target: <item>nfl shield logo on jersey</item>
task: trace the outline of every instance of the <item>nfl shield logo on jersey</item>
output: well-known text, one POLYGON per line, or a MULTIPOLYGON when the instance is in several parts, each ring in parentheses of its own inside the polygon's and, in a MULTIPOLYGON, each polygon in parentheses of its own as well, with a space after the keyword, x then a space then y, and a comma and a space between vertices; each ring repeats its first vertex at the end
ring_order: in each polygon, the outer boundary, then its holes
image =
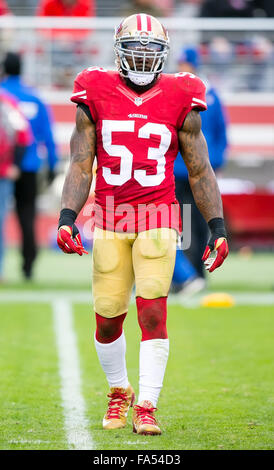
POLYGON ((135 105, 138 106, 142 105, 142 103, 143 101, 141 97, 136 97, 135 100, 135 105))

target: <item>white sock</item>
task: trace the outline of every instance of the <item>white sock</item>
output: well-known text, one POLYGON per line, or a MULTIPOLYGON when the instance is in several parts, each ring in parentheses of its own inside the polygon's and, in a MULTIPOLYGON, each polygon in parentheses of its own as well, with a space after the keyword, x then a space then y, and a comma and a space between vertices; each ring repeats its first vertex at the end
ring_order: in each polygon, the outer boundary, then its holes
POLYGON ((144 400, 149 400, 156 408, 158 399, 163 383, 164 376, 169 353, 169 339, 155 339, 151 340, 142 341, 140 345, 139 366, 139 394, 138 403, 144 400))
POLYGON ((110 387, 120 387, 127 388, 129 384, 127 374, 125 354, 126 354, 126 343, 125 336, 123 331, 120 337, 116 340, 110 343, 99 343, 94 335, 95 346, 99 360, 104 371, 106 375, 107 380, 110 387))

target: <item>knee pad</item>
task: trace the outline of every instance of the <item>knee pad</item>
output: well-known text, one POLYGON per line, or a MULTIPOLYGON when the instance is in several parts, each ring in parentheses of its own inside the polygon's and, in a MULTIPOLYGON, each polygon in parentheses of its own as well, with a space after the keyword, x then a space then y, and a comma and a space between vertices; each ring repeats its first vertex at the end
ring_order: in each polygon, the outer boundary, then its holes
POLYGON ((138 316, 138 320, 142 333, 142 341, 154 339, 164 339, 168 338, 166 325, 167 315, 167 297, 164 297, 152 299, 145 299, 141 297, 137 297, 136 301, 138 316))
POLYGON ((101 343, 110 343, 114 341, 120 337, 122 333, 123 328, 123 323, 127 313, 114 318, 105 318, 100 315, 96 314, 96 331, 95 336, 97 341, 101 343))
POLYGON ((112 318, 117 316, 121 314, 121 311, 123 311, 127 310, 127 302, 120 298, 117 298, 113 296, 109 295, 99 295, 94 298, 94 309, 97 313, 103 317, 108 318, 112 318))
POLYGON ((153 299, 166 296, 168 292, 169 288, 169 284, 168 287, 166 285, 167 283, 165 279, 158 278, 154 277, 146 277, 142 279, 138 278, 136 284, 136 295, 146 299, 153 299))

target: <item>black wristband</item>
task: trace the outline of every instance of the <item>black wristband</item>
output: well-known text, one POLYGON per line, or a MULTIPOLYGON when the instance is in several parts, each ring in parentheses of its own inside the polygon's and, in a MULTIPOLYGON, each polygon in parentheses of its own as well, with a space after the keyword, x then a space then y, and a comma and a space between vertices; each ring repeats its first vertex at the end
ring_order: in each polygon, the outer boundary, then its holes
POLYGON ((58 230, 61 226, 66 225, 72 227, 77 217, 77 216, 76 212, 70 209, 66 208, 65 208, 61 210, 58 225, 58 230))
POLYGON ((219 217, 217 217, 212 219, 207 223, 212 234, 213 233, 219 233, 217 234, 221 237, 226 237, 227 236, 224 222, 224 219, 219 217))

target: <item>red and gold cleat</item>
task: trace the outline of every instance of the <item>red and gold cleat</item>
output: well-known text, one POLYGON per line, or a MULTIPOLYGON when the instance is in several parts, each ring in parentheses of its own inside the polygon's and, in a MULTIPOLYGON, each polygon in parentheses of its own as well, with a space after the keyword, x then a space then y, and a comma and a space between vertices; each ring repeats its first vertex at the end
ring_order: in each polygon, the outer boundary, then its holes
POLYGON ((133 389, 130 384, 127 389, 120 387, 111 388, 110 392, 107 396, 110 398, 107 411, 103 419, 103 429, 116 429, 125 427, 129 408, 133 405, 135 399, 135 395, 133 389))
POLYGON ((145 400, 140 403, 141 404, 133 406, 133 432, 143 435, 161 435, 161 430, 153 413, 158 409, 153 407, 152 402, 145 400))

